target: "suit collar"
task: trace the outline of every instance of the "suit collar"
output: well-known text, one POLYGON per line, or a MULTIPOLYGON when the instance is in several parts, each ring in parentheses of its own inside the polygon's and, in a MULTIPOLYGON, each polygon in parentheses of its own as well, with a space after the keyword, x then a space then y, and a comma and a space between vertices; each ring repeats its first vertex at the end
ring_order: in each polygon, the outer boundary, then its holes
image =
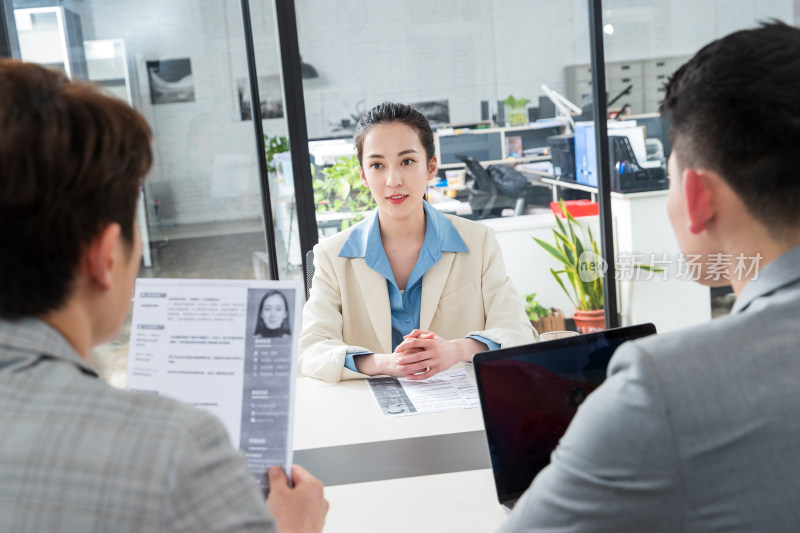
POLYGON ((391 310, 386 278, 366 264, 364 258, 355 257, 351 262, 361 292, 363 303, 367 310, 375 333, 383 353, 392 353, 391 310))
POLYGON ((800 270, 797 265, 800 264, 800 246, 797 246, 778 257, 764 267, 754 278, 747 282, 732 309, 731 313, 738 313, 744 311, 756 298, 767 296, 784 287, 800 281, 800 270))
MULTIPOLYGON (((448 218, 424 200, 423 205, 426 217, 426 231, 424 247, 441 252, 467 252, 468 249, 460 235, 448 218)), ((377 208, 366 216, 364 220, 354 226, 338 255, 342 257, 366 257, 368 263, 373 263, 374 259, 369 256, 378 247, 382 248, 382 242, 380 236, 378 210, 377 208)))
POLYGON ((84 360, 79 355, 61 333, 44 321, 33 317, 27 317, 17 320, 0 320, 0 349, 12 356, 0 358, 0 371, 5 367, 30 365, 43 358, 52 358, 63 359, 79 367, 83 372, 93 376, 97 376, 95 370, 84 360))

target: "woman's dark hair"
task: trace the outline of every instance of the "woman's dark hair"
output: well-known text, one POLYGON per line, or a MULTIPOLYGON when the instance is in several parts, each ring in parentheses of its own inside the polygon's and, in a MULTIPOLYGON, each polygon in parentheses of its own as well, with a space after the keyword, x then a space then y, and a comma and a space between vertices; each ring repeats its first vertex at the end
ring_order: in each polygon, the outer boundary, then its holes
POLYGON ((151 131, 143 117, 123 101, 102 94, 99 89, 86 83, 72 82, 61 72, 30 63, 0 58, 0 258, 0 317, 7 319, 44 315, 63 306, 71 295, 82 254, 98 233, 111 223, 119 223, 124 243, 133 244, 135 212, 141 184, 152 164, 151 131))
POLYGON ((260 302, 258 311, 256 328, 254 334, 258 336, 267 337, 278 337, 292 334, 289 319, 289 309, 287 297, 281 291, 272 289, 266 292, 260 302), (286 315, 278 329, 270 329, 264 322, 262 316, 263 308, 266 300, 275 295, 279 296, 283 301, 286 315))
POLYGON ((797 207, 800 202, 800 179, 796 176, 800 163, 800 153, 796 146, 800 132, 800 30, 776 20, 757 28, 738 31, 711 43, 702 49, 670 78, 661 110, 662 116, 670 125, 670 135, 681 168, 704 168, 717 172, 735 191, 752 215, 779 237, 797 229, 797 207))
POLYGON ((376 125, 400 122, 410 127, 416 131, 429 161, 435 156, 435 148, 433 132, 427 119, 422 113, 410 106, 404 104, 389 102, 384 102, 367 111, 359 120, 354 131, 354 140, 359 162, 362 162, 364 140, 368 132, 376 125))

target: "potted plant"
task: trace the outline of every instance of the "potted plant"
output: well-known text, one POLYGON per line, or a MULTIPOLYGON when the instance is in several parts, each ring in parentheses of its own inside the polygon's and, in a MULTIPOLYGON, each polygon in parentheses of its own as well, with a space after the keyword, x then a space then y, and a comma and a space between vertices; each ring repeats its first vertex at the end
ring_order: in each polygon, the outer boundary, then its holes
POLYGON ((536 293, 525 294, 525 311, 531 323, 538 333, 542 333, 552 331, 563 331, 565 328, 565 319, 563 313, 559 310, 555 308, 547 308, 541 305, 536 299, 536 293))
POLYGON ((518 99, 510 94, 503 102, 506 111, 505 115, 508 123, 513 126, 516 125, 524 125, 529 122, 526 105, 530 103, 529 99, 522 98, 518 99))
POLYGON ((356 213, 353 217, 343 219, 341 223, 341 231, 363 218, 365 212, 376 207, 376 203, 369 190, 361 181, 358 169, 359 163, 356 154, 348 157, 340 157, 334 165, 323 169, 321 178, 314 178, 313 183, 314 195, 317 213, 332 212, 345 212, 356 213))
MULTIPOLYGON (((555 240, 555 244, 551 244, 534 237, 535 241, 546 251, 564 266, 561 270, 550 269, 553 276, 575 306, 573 318, 579 334, 605 329, 603 293, 603 279, 608 265, 600 255, 598 246, 594 239, 590 228, 583 228, 568 211, 563 198, 559 203, 561 215, 566 219, 566 225, 561 221, 561 217, 555 216, 558 228, 553 230, 555 240), (566 276, 567 284, 562 279, 562 275, 566 276)), ((635 269, 657 272, 663 272, 662 268, 646 265, 634 265, 635 269)))
POLYGON ((604 329, 603 277, 606 265, 599 253, 599 249, 588 227, 584 229, 567 210, 564 200, 560 200, 560 209, 566 220, 566 226, 556 214, 557 229, 553 229, 554 245, 534 237, 535 242, 564 266, 561 270, 550 269, 553 276, 575 306, 573 317, 579 334, 604 329), (565 284, 562 276, 566 277, 567 283, 565 284))

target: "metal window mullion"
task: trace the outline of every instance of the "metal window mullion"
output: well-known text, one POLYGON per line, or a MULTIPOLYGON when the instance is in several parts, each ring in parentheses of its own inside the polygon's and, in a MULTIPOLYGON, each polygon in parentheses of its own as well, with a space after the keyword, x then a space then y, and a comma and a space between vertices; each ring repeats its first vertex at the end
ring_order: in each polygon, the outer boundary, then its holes
POLYGON ((592 81, 595 139, 596 143, 598 182, 598 194, 600 221, 601 253, 608 266, 604 287, 604 303, 606 328, 613 328, 619 326, 615 269, 615 254, 613 240, 613 231, 610 194, 610 159, 608 146, 606 89, 602 11, 602 0, 588 0, 591 55, 592 81))
POLYGON ((293 0, 275 0, 274 5, 279 47, 280 51, 286 117, 289 136, 299 236, 304 274, 309 267, 306 263, 306 255, 318 241, 318 231, 315 211, 310 157, 308 150, 308 138, 297 27, 295 5, 293 0))
POLYGON ((264 136, 257 74, 249 0, 241 0, 241 5, 251 98, 251 114, 254 126, 262 201, 262 207, 266 228, 265 242, 269 259, 270 279, 279 280, 279 274, 275 238, 274 221, 272 216, 271 199, 266 158, 266 150, 264 136))

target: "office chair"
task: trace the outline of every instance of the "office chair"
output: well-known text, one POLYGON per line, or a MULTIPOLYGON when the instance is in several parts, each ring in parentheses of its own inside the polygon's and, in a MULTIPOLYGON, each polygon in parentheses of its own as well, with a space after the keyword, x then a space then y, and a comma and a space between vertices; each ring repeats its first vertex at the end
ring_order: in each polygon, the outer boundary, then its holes
POLYGON ((526 204, 542 203, 547 204, 550 198, 548 189, 531 184, 526 177, 510 165, 500 164, 490 165, 487 170, 498 192, 499 196, 507 198, 507 203, 514 202, 514 215, 517 216, 524 214, 526 204))
POLYGON ((472 191, 469 197, 469 202, 473 209, 474 218, 479 219, 486 218, 490 216, 496 200, 498 191, 491 178, 487 170, 476 160, 473 157, 464 155, 456 155, 455 157, 465 163, 468 175, 473 178, 472 191))
POLYGON ((513 207, 515 217, 524 214, 526 204, 540 203, 545 204, 549 203, 550 189, 531 184, 520 172, 508 165, 490 165, 486 170, 472 156, 455 156, 466 164, 468 173, 474 178, 473 187, 477 192, 484 192, 484 197, 469 198, 475 212, 476 205, 481 206, 475 218, 481 219, 491 215, 499 216, 502 209, 513 207))

